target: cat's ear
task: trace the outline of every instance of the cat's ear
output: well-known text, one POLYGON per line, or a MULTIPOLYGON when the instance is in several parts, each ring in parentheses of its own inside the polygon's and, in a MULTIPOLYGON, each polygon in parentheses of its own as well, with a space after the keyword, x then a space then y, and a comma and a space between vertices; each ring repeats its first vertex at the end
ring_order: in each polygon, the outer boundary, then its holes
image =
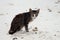
POLYGON ((29 11, 30 12, 33 10, 30 8, 29 11))
POLYGON ((39 14, 40 9, 38 9, 37 11, 39 14))

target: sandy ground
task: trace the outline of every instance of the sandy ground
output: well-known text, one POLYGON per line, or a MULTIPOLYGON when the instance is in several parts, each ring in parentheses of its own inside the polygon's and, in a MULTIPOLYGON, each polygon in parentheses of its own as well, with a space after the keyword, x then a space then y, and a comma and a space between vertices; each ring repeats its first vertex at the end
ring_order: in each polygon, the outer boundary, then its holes
POLYGON ((25 1, 21 0, 0 0, 0 40, 60 40, 60 0, 23 0, 25 1), (15 34, 11 35, 8 34, 9 29, 11 25, 10 25, 12 20, 15 16, 17 14, 24 12, 29 11, 29 8, 36 9, 38 9, 39 7, 40 11, 40 12, 38 16, 33 22, 29 23, 29 32, 25 32, 24 28, 23 27, 22 31, 16 32, 15 34), (38 29, 37 30, 39 31, 33 31, 33 29, 36 30, 33 28, 37 27, 38 29))

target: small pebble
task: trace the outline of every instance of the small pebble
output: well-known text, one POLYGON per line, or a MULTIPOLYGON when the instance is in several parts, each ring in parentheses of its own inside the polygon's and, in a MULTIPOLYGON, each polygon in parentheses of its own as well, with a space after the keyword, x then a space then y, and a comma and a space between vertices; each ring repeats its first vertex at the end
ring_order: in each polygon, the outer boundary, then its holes
POLYGON ((38 31, 38 28, 36 26, 33 30, 32 28, 32 31, 38 31))
POLYGON ((54 2, 57 4, 60 3, 60 0, 56 1, 58 2, 54 2))
POLYGON ((60 11, 57 12, 60 13, 60 11))
POLYGON ((24 37, 21 37, 22 40, 24 37))
POLYGON ((48 8, 49 12, 53 12, 51 11, 53 10, 49 9, 48 8))
POLYGON ((37 29, 37 27, 34 28, 37 29))
POLYGON ((37 34, 37 32, 34 33, 37 34))
POLYGON ((57 34, 53 35, 56 36, 56 35, 57 34))
POLYGON ((18 38, 13 38, 13 40, 16 40, 18 38))

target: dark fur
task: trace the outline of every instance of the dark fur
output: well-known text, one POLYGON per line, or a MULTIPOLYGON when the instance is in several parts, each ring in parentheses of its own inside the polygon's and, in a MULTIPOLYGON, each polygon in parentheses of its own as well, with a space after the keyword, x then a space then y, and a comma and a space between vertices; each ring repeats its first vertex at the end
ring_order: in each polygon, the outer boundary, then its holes
MULTIPOLYGON (((11 27, 9 31, 9 34, 13 34, 17 31, 21 30, 23 27, 24 25, 25 27, 26 32, 28 32, 28 25, 31 20, 32 22, 32 17, 31 17, 33 13, 34 13, 38 12, 36 10, 32 10, 32 13, 31 11, 31 10, 28 12, 16 15, 11 24, 11 27)), ((37 13, 37 15, 38 15, 38 14, 37 13)))

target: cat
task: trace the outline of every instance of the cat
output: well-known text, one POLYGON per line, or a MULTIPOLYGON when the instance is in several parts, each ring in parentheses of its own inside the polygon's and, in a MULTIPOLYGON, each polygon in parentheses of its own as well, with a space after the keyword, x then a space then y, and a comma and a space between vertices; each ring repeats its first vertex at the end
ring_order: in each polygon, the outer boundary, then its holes
POLYGON ((29 22, 33 21, 37 16, 38 16, 39 12, 40 9, 34 10, 33 11, 30 7, 29 12, 25 12, 21 14, 16 15, 13 19, 11 23, 11 28, 10 26, 9 34, 13 34, 18 31, 22 29, 24 26, 27 33, 28 31, 29 33, 28 26, 29 22))

